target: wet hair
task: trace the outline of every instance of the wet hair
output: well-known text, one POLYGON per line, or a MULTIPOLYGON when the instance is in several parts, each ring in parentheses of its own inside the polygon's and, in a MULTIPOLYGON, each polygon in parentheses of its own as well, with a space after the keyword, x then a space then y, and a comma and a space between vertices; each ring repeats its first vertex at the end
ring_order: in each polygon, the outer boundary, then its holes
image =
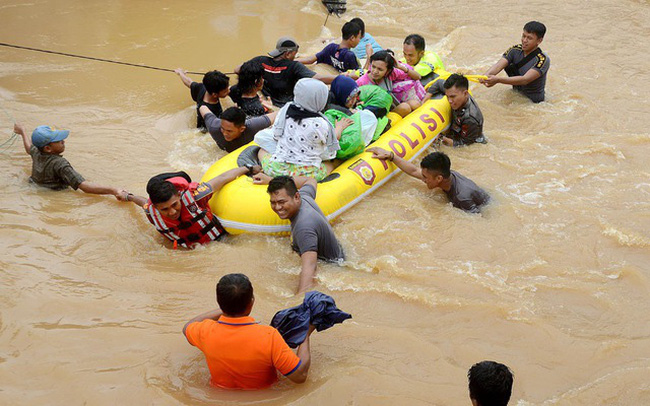
POLYGON ((422 159, 420 164, 421 168, 440 173, 444 178, 448 178, 450 175, 451 162, 449 158, 445 153, 441 152, 433 152, 422 159))
POLYGON ((229 87, 229 78, 223 73, 214 69, 213 71, 207 72, 204 76, 202 82, 206 89, 207 93, 218 93, 229 87))
POLYGON ((221 310, 228 315, 240 315, 245 312, 253 297, 253 288, 249 278, 245 275, 240 273, 226 274, 220 279, 216 286, 216 290, 217 302, 221 310))
POLYGON ((543 38, 546 32, 546 28, 544 24, 540 22, 536 21, 531 21, 527 23, 526 23, 523 29, 524 31, 535 34, 538 38, 543 38))
POLYGON ((468 371, 468 375, 470 398, 474 400, 481 406, 506 406, 510 400, 513 383, 513 375, 510 369, 506 365, 491 361, 483 361, 473 365, 468 371))
POLYGON ((294 196, 298 191, 295 183, 292 177, 288 176, 277 176, 270 181, 267 189, 267 193, 270 194, 274 193, 280 190, 285 189, 289 196, 294 196))
POLYGON ((230 107, 222 112, 220 119, 228 121, 232 123, 237 126, 244 126, 246 118, 246 114, 241 108, 235 107, 230 107))
POLYGON ((362 30, 360 26, 356 23, 351 21, 344 24, 341 29, 342 37, 343 40, 347 40, 354 36, 358 35, 362 30))
POLYGON ((149 180, 147 185, 146 190, 152 203, 157 204, 166 202, 174 196, 178 194, 178 191, 174 185, 168 181, 164 180, 157 176, 155 176, 149 180))
POLYGON ((377 61, 382 61, 386 63, 387 67, 387 71, 385 76, 389 76, 392 72, 396 64, 395 59, 391 50, 382 50, 373 54, 370 58, 370 62, 377 61))
POLYGON ((454 73, 447 78, 443 85, 444 89, 451 89, 452 87, 456 87, 462 90, 468 90, 469 83, 467 78, 463 75, 454 73))
POLYGON ((412 45, 415 47, 416 51, 424 51, 425 49, 425 40, 421 35, 417 34, 411 34, 406 37, 403 44, 412 45))
POLYGON ((239 71, 238 78, 238 87, 242 94, 247 93, 255 89, 258 83, 262 78, 264 73, 264 69, 261 63, 254 60, 250 60, 242 64, 239 71))
POLYGON ((360 27, 362 36, 365 35, 365 24, 362 19, 361 19, 357 17, 350 20, 351 23, 355 23, 360 27))

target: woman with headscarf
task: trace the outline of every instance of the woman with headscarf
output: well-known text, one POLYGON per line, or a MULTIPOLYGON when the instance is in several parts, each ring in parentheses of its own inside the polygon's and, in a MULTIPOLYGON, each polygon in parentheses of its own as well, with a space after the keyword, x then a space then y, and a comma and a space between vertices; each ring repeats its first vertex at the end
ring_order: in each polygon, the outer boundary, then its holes
POLYGON ((273 142, 258 143, 267 150, 260 153, 260 160, 265 174, 272 177, 284 175, 293 176, 306 176, 321 180, 326 177, 329 171, 322 161, 334 159, 339 148, 339 139, 343 130, 352 124, 352 120, 346 119, 338 120, 334 127, 322 113, 327 104, 329 91, 326 85, 317 79, 307 78, 298 81, 294 89, 294 101, 286 104, 278 113, 273 128, 273 142))

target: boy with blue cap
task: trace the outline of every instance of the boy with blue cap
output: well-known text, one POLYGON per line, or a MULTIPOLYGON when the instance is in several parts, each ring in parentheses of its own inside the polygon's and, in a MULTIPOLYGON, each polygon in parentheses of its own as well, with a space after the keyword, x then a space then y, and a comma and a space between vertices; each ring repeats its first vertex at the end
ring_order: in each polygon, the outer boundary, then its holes
POLYGON ((42 186, 55 190, 65 189, 69 186, 76 190, 80 189, 86 193, 103 195, 110 194, 114 196, 119 200, 123 200, 123 193, 117 188, 99 185, 85 180, 82 175, 75 171, 67 160, 61 156, 65 149, 65 140, 69 134, 69 130, 60 130, 44 125, 38 127, 33 131, 31 139, 26 135, 25 128, 17 122, 14 126, 14 132, 22 137, 25 150, 32 158, 33 163, 30 181, 42 186))

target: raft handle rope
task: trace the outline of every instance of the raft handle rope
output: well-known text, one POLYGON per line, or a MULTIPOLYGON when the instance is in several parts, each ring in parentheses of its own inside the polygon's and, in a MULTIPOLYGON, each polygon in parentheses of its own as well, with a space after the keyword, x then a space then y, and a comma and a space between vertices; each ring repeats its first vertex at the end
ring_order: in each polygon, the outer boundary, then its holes
MULTIPOLYGON (((157 67, 141 64, 130 63, 100 58, 67 53, 55 51, 41 49, 17 45, 5 43, 0 43, 0 46, 32 51, 64 56, 82 59, 104 62, 135 67, 170 72, 174 72, 174 70, 172 69, 157 67)), ((197 72, 187 71, 186 74, 199 75, 204 75, 206 72, 197 72)), ((224 75, 235 75, 236 73, 232 72, 228 72, 224 75)))

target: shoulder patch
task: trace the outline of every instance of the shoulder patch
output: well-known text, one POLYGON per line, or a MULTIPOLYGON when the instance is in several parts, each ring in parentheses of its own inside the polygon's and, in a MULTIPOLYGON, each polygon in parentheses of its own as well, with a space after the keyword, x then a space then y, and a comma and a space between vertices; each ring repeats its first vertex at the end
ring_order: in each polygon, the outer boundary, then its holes
POLYGON ((512 51, 513 50, 522 50, 522 45, 520 44, 516 44, 507 49, 505 53, 506 55, 512 51))
POLYGON ((541 69, 545 63, 546 61, 546 57, 543 53, 539 53, 538 55, 537 53, 537 62, 535 65, 536 68, 541 69))

